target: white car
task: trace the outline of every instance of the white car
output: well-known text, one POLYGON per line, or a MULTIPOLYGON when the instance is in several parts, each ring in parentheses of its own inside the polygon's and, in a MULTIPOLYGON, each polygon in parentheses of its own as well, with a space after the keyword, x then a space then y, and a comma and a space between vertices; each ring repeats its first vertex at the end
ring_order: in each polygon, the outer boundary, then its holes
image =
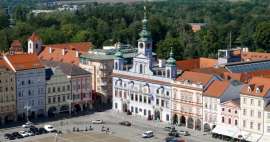
POLYGON ((103 124, 104 123, 103 120, 92 120, 92 123, 95 124, 103 124))
POLYGON ((26 137, 30 136, 29 135, 29 133, 25 131, 20 131, 18 132, 21 136, 26 137))
POLYGON ((22 125, 23 128, 29 128, 34 125, 33 124, 33 123, 29 121, 22 125))
POLYGON ((147 131, 143 133, 142 136, 144 138, 150 138, 154 136, 154 135, 153 131, 147 131))
POLYGON ((56 129, 51 125, 44 125, 44 129, 48 132, 56 132, 56 129))

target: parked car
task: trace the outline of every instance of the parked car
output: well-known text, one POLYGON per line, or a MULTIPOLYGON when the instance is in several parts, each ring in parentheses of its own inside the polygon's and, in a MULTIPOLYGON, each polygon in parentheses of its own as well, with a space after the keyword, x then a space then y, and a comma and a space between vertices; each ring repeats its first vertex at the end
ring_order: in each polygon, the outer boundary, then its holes
POLYGON ((127 121, 123 121, 119 123, 120 125, 127 126, 131 126, 131 122, 127 121))
POLYGON ((26 137, 30 136, 28 132, 24 131, 19 131, 19 133, 22 137, 26 137))
POLYGON ((44 134, 49 132, 44 128, 38 128, 39 134, 44 134))
POLYGON ((35 135, 39 135, 40 133, 39 134, 39 129, 36 127, 33 126, 29 128, 29 131, 35 135))
POLYGON ((24 137, 22 136, 17 132, 13 132, 12 135, 14 137, 18 139, 20 139, 24 137))
POLYGON ((29 128, 34 125, 33 124, 33 123, 29 121, 22 125, 23 128, 29 128))
POLYGON ((105 122, 102 120, 92 120, 92 123, 95 124, 103 124, 105 122))
POLYGON ((183 130, 179 131, 180 136, 181 135, 188 136, 190 135, 188 131, 184 131, 183 130))
POLYGON ((179 133, 176 131, 171 131, 167 134, 170 136, 177 137, 179 137, 179 133))
POLYGON ((168 126, 164 127, 164 130, 167 131, 174 131, 175 129, 175 127, 173 126, 168 126))
POLYGON ((153 131, 147 131, 143 133, 142 136, 144 138, 150 138, 154 136, 154 135, 153 131))
POLYGON ((170 137, 166 137, 165 140, 165 142, 186 142, 184 140, 180 138, 170 137))
POLYGON ((5 138, 9 140, 13 140, 17 138, 12 135, 13 134, 6 133, 4 136, 5 138))
POLYGON ((48 132, 50 133, 53 132, 57 132, 57 130, 51 125, 44 125, 44 129, 48 132))

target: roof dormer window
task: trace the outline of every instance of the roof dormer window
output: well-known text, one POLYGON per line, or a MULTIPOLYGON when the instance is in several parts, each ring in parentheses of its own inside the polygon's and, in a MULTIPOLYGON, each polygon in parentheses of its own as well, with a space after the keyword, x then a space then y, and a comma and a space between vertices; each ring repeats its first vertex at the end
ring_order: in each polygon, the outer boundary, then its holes
POLYGON ((252 91, 251 86, 248 86, 248 92, 251 92, 252 91))
POLYGON ((256 93, 260 93, 261 92, 259 88, 257 87, 256 89, 256 93))

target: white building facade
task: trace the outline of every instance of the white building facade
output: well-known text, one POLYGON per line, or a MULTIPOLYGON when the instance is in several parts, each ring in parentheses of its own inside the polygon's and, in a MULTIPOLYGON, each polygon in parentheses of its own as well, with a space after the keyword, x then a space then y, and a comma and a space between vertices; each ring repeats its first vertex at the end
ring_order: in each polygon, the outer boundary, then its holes
POLYGON ((176 67, 175 60, 171 50, 170 58, 167 60, 166 65, 159 66, 153 57, 152 48, 152 42, 151 35, 147 29, 147 22, 146 14, 142 22, 143 22, 143 27, 140 33, 140 38, 138 41, 138 49, 137 56, 133 58, 133 63, 129 69, 124 69, 126 62, 120 50, 115 54, 114 66, 113 75, 113 110, 121 112, 126 112, 130 113, 134 115, 138 115, 150 120, 158 120, 166 122, 171 122, 171 90, 171 83, 176 77, 176 67))

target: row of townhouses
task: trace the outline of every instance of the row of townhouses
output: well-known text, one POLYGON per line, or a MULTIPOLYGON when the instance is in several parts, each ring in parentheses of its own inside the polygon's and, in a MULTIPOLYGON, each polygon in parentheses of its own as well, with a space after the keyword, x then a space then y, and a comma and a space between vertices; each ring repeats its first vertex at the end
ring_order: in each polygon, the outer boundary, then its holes
MULTIPOLYGON (((91 73, 90 73, 74 64, 79 62, 79 58, 74 57, 79 57, 80 51, 90 47, 90 43, 72 43, 65 45, 42 45, 42 42, 38 35, 34 33, 28 40, 28 53, 24 53, 21 46, 21 43, 17 40, 12 43, 9 52, 2 55, 0 61, 0 119, 1 125, 9 122, 25 120, 28 118, 32 118, 32 119, 44 116, 48 116, 51 117, 57 114, 62 114, 64 115, 74 113, 91 109, 93 104, 92 97, 92 86, 91 73), (60 52, 66 57, 65 62, 53 58, 47 59, 51 56, 45 56, 51 52, 60 52), (47 46, 56 48, 49 48, 49 52, 47 53, 47 46)), ((58 55, 53 57, 58 58, 58 55)))
POLYGON ((265 77, 269 72, 270 65, 269 54, 248 52, 246 48, 239 48, 227 50, 219 50, 219 56, 218 60, 203 58, 180 61, 176 61, 173 56, 173 50, 171 49, 170 56, 166 61, 158 59, 152 51, 153 45, 151 34, 147 29, 147 20, 146 14, 142 22, 143 25, 138 42, 136 56, 129 60, 125 58, 119 49, 115 54, 112 84, 113 104, 113 110, 120 112, 124 112, 150 120, 158 120, 172 124, 179 125, 196 130, 205 131, 211 131, 213 135, 220 137, 229 137, 238 140, 255 142, 260 141, 265 142, 270 140, 270 127, 269 122, 270 118, 270 114, 269 110, 270 106, 270 78, 265 77))

